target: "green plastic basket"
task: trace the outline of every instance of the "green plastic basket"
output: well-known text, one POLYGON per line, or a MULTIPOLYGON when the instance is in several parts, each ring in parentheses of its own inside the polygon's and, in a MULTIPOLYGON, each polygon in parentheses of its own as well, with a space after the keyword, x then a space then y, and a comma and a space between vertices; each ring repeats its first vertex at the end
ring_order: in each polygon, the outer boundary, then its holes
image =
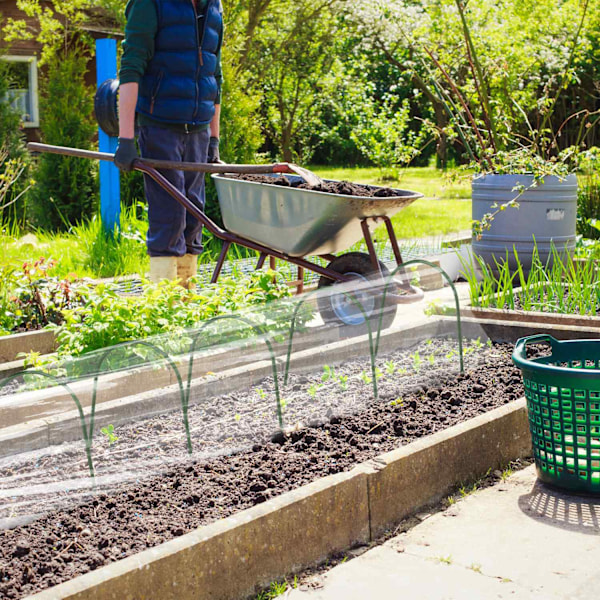
POLYGON ((547 334, 539 334, 519 339, 512 355, 513 362, 520 368, 523 377, 533 449, 538 476, 544 482, 573 491, 599 494, 600 490, 600 340, 581 340, 559 341, 547 334), (551 355, 532 359, 527 359, 527 345, 543 342, 551 344, 551 355))

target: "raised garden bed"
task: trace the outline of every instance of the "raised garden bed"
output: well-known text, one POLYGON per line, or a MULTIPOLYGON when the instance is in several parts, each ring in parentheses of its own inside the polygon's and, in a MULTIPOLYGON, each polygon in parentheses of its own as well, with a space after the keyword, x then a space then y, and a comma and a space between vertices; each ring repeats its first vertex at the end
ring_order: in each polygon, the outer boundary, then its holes
POLYGON ((363 461, 510 402, 522 395, 519 373, 509 362, 510 347, 488 347, 478 342, 468 348, 466 376, 449 374, 457 363, 455 342, 433 342, 383 358, 377 363, 391 372, 380 377, 380 400, 373 400, 369 384, 362 380, 369 371, 368 361, 360 360, 310 375, 294 374, 283 394, 297 430, 273 435, 273 402, 262 397, 272 383, 267 378, 260 386, 193 407, 189 412, 199 437, 194 456, 187 458, 179 414, 167 414, 117 428, 118 441, 111 445, 107 439, 95 442, 97 492, 90 497, 90 487, 74 485, 73 479, 85 480, 85 457, 81 443, 64 444, 56 449, 4 459, 1 464, 4 494, 17 478, 22 486, 44 484, 41 488, 31 487, 27 497, 11 503, 8 516, 30 517, 43 506, 50 508, 82 501, 77 507, 48 514, 33 522, 1 533, 0 594, 14 599, 157 545, 206 524, 252 506, 325 475, 340 473, 363 461), (129 471, 122 479, 140 479, 138 485, 118 480, 125 468, 129 471), (56 477, 57 470, 72 475, 67 486, 63 476, 56 477), (166 467, 166 475, 150 475, 166 467))

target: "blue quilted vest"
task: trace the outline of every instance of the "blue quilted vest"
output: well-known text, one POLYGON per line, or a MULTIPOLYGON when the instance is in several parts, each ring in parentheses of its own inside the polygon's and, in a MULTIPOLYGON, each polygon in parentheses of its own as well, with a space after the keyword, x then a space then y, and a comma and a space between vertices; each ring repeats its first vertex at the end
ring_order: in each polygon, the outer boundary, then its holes
POLYGON ((137 111, 157 121, 194 125, 209 124, 214 114, 214 103, 217 96, 217 84, 214 76, 218 53, 221 43, 223 25, 220 0, 209 0, 204 18, 198 19, 194 0, 154 0, 158 19, 158 29, 155 39, 155 52, 140 82, 137 111))

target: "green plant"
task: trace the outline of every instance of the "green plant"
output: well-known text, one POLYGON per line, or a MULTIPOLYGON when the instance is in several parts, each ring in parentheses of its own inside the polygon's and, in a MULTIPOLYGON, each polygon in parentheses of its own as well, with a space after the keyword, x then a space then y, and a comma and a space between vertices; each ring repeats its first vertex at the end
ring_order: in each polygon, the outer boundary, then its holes
POLYGON ((263 400, 266 398, 266 392, 261 388, 257 388, 256 391, 259 396, 260 399, 263 400))
POLYGON ((114 427, 111 423, 105 427, 101 428, 101 432, 107 439, 109 443, 109 445, 111 445, 117 441, 118 441, 118 437, 114 432, 114 427))
POLYGON ((413 369, 417 372, 419 372, 422 364, 422 360, 418 351, 410 355, 412 359, 413 365, 413 369))
POLYGON ((337 376, 337 381, 342 391, 346 391, 347 389, 348 376, 340 375, 337 376))
MULTIPOLYGON (((76 289, 83 300, 79 306, 64 311, 64 322, 57 331, 58 349, 61 354, 77 355, 130 340, 144 339, 155 335, 193 330, 201 322, 217 316, 241 312, 256 319, 266 331, 285 331, 295 306, 285 299, 290 296, 289 288, 283 284, 273 281, 273 272, 261 271, 242 279, 234 278, 221 278, 218 284, 208 284, 197 293, 184 290, 175 282, 164 281, 157 285, 144 282, 140 296, 125 296, 120 294, 118 285, 111 283, 81 286, 76 289), (264 309, 259 306, 269 304, 264 309)), ((253 328, 242 323, 234 323, 235 329, 211 334, 216 338, 226 340, 226 336, 245 337, 255 335, 253 328)), ((303 324, 313 315, 308 307, 299 313, 299 325, 303 324)), ((184 348, 186 341, 175 336, 172 343, 184 348)))
POLYGON ((385 365, 386 373, 390 376, 391 376, 395 373, 396 369, 396 365, 394 361, 392 360, 388 360, 390 361, 386 361, 385 365))
POLYGON ((516 270, 511 269, 507 259, 503 261, 496 260, 496 273, 476 257, 463 271, 469 284, 472 305, 484 308, 514 309, 518 306, 522 310, 595 315, 600 307, 600 291, 594 261, 577 261, 571 255, 552 246, 549 260, 545 265, 541 260, 535 244, 529 273, 525 275, 516 248, 513 252, 517 267, 516 270), (513 290, 516 283, 520 288, 518 294, 513 290))
POLYGON ((323 384, 311 384, 307 390, 310 397, 314 399, 318 390, 323 387, 323 384))
POLYGON ((323 369, 323 373, 321 377, 322 382, 326 382, 332 380, 335 378, 335 373, 334 368, 324 364, 323 369))
POLYGON ((403 402, 402 398, 398 398, 390 402, 389 405, 393 407, 398 406, 403 406, 404 402, 403 402))
POLYGON ((435 356, 434 354, 430 354, 429 356, 428 354, 428 362, 430 366, 433 366, 435 363, 435 356))
POLYGON ((368 376, 366 372, 364 371, 363 371, 359 374, 358 378, 366 385, 369 385, 371 382, 372 384, 372 378, 368 376))
MULTIPOLYGON (((97 193, 97 164, 80 158, 44 153, 38 159, 34 175, 36 182, 28 194, 27 213, 33 223, 51 229, 68 230, 70 226, 92 218, 96 207, 97 193)), ((88 58, 85 52, 73 50, 68 56, 54 57, 47 65, 47 78, 40 104, 42 137, 45 143, 91 150, 91 142, 96 130, 92 115, 93 105, 93 92, 84 84, 88 58)))

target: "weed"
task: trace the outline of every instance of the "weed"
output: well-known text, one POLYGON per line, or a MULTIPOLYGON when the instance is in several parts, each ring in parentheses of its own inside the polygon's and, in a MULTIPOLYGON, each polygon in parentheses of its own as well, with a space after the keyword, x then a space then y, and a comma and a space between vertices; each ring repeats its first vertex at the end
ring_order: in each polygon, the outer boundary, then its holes
POLYGON ((377 381, 384 377, 384 373, 378 368, 376 368, 375 371, 375 376, 377 381))
POLYGON ((501 477, 502 481, 506 481, 513 473, 513 470, 509 467, 508 467, 502 471, 501 477))
POLYGON ((267 395, 265 391, 261 388, 257 388, 256 391, 260 399, 263 400, 265 399, 267 395))
POLYGON ((428 361, 430 366, 433 366, 435 363, 435 358, 434 354, 430 354, 428 357, 428 361))
POLYGON ((238 413, 239 414, 235 414, 234 418, 236 422, 239 422, 241 419, 242 418, 240 414, 238 413))
POLYGON ((482 573, 481 566, 481 565, 474 563, 472 563, 468 568, 475 572, 480 574, 482 573))
POLYGON ((114 427, 111 423, 105 427, 101 428, 101 432, 107 439, 110 446, 118 440, 118 436, 115 435, 114 431, 114 427))
POLYGON ((385 365, 386 373, 390 376, 392 376, 396 370, 396 365, 394 361, 390 360, 385 363, 385 365))
POLYGON ((402 398, 398 398, 390 402, 389 405, 393 407, 398 406, 403 406, 404 403, 403 402, 402 398))
POLYGON ((451 555, 449 555, 444 557, 444 556, 437 557, 434 559, 438 561, 437 562, 449 565, 453 564, 452 563, 452 559, 451 555))

